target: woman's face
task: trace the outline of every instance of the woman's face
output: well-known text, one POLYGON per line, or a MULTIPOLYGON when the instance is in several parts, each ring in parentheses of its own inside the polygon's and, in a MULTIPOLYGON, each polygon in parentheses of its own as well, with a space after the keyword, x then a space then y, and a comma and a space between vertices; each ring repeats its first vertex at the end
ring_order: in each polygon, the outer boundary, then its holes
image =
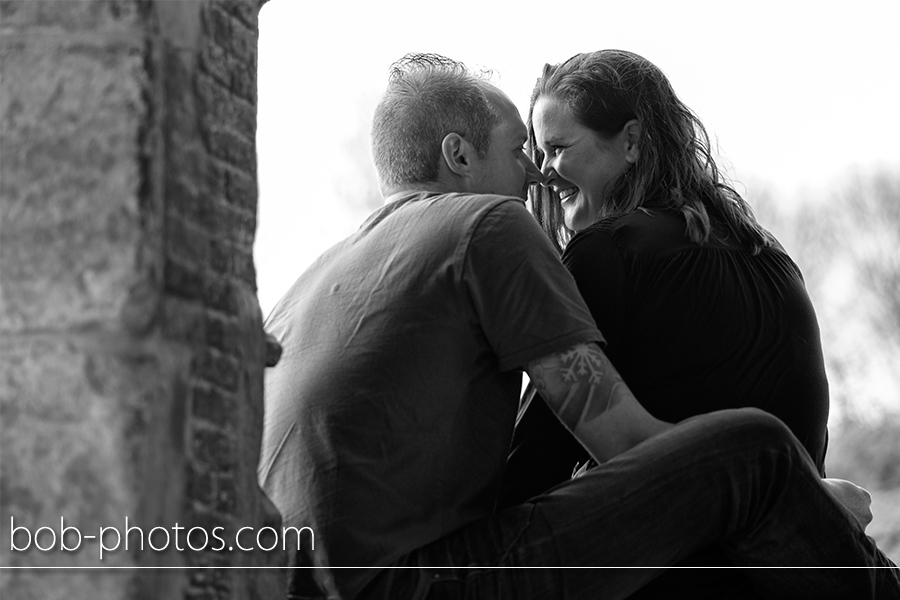
POLYGON ((570 230, 579 231, 595 222, 605 201, 605 195, 611 183, 637 159, 636 147, 628 137, 629 125, 609 139, 603 137, 597 132, 577 122, 571 110, 562 102, 552 97, 542 96, 537 99, 532 112, 532 123, 537 144, 545 157, 540 167, 545 179, 544 185, 553 188, 559 195, 566 225, 570 230))

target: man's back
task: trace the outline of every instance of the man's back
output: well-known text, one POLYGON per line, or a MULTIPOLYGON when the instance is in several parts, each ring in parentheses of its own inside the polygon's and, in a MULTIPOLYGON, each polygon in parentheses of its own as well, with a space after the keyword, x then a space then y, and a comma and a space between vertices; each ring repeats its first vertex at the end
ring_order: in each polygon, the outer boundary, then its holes
MULTIPOLYGON (((370 566, 388 564, 398 556, 491 513, 510 442, 521 381, 520 366, 555 347, 598 337, 583 309, 566 316, 566 295, 575 292, 569 277, 520 201, 500 196, 415 193, 396 198, 367 221, 357 233, 328 251, 299 279, 267 320, 266 329, 280 339, 285 354, 266 379, 266 421, 260 477, 264 487, 283 513, 285 526, 311 527, 316 535, 316 558, 330 565, 370 566), (541 294, 556 294, 559 319, 546 319, 541 294), (521 325, 541 321, 526 332, 521 325)), ((354 592, 370 575, 337 570, 338 590, 354 592)))

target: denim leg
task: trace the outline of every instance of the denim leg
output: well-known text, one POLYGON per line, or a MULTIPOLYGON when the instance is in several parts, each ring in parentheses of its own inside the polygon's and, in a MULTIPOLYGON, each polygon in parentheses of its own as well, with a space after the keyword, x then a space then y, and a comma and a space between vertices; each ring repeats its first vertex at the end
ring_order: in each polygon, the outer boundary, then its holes
MULTIPOLYGON (((734 565, 746 567, 787 566, 892 566, 848 513, 827 495, 806 452, 780 421, 756 409, 740 409, 699 416, 542 495, 470 525, 408 555, 396 565, 416 568, 383 573, 373 584, 370 597, 564 599, 623 598, 655 577, 662 570, 717 540, 734 565), (501 569, 525 566, 646 567, 589 569, 501 569), (404 586, 415 595, 393 594, 404 586)), ((761 598, 899 598, 900 592, 897 570, 871 569, 749 569, 744 571, 761 598)))

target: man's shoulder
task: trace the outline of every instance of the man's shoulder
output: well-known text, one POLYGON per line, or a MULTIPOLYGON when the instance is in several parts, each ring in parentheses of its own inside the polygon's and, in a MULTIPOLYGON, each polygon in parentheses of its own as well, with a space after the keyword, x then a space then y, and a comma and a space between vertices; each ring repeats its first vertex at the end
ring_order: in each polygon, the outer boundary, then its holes
POLYGON ((387 197, 385 206, 373 213, 363 226, 363 231, 391 217, 403 220, 412 220, 420 224, 436 222, 452 227, 454 222, 458 225, 466 224, 471 225, 480 221, 482 217, 495 211, 506 213, 518 211, 522 214, 527 214, 524 200, 509 196, 490 194, 478 194, 459 192, 410 191, 397 193, 387 197))
MULTIPOLYGON (((448 234, 452 231, 460 233, 464 231, 473 232, 481 228, 486 223, 505 229, 509 226, 514 227, 513 223, 523 220, 533 221, 522 199, 510 196, 491 194, 476 194, 460 192, 428 193, 419 192, 392 197, 390 203, 395 205, 393 212, 397 212, 402 220, 414 222, 419 227, 430 229, 436 227, 448 234)), ((487 227, 492 230, 497 227, 487 227)))
POLYGON ((488 212, 498 207, 502 207, 501 209, 519 210, 525 208, 525 201, 519 198, 510 196, 491 194, 476 194, 460 192, 454 192, 441 195, 447 202, 452 203, 469 210, 488 212))
POLYGON ((462 192, 446 192, 419 190, 410 190, 394 193, 386 198, 386 205, 414 203, 419 201, 450 202, 478 205, 492 205, 508 203, 519 205, 524 207, 525 203, 523 199, 512 196, 493 194, 462 192))

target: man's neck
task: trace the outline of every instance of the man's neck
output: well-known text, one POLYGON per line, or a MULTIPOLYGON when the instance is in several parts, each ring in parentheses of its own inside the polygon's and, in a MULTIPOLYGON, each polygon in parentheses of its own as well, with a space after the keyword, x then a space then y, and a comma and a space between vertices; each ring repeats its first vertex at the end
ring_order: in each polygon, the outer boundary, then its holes
POLYGON ((427 182, 425 183, 408 183, 382 189, 382 194, 385 199, 385 202, 389 202, 406 194, 422 192, 445 193, 451 193, 461 191, 453 189, 449 186, 441 182, 427 182))

